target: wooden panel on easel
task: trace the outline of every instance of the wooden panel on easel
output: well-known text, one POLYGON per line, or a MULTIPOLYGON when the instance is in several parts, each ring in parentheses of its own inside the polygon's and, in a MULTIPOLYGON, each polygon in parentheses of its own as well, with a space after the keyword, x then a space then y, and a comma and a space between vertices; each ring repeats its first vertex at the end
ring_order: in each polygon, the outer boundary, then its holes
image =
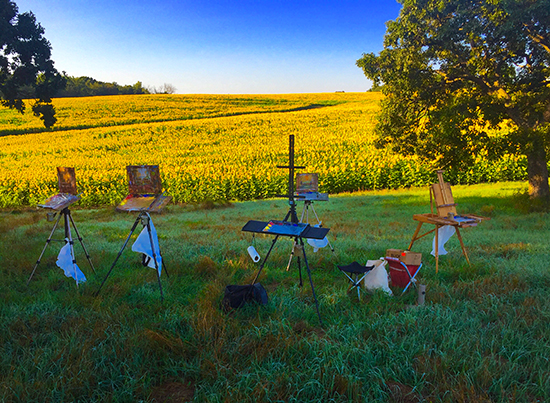
POLYGON ((450 212, 453 216, 457 214, 456 207, 452 193, 450 184, 446 182, 431 185, 437 209, 438 216, 443 217, 447 217, 450 212))
POLYGON ((75 171, 75 167, 57 167, 58 179, 58 184, 59 192, 73 195, 77 195, 77 191, 75 171))

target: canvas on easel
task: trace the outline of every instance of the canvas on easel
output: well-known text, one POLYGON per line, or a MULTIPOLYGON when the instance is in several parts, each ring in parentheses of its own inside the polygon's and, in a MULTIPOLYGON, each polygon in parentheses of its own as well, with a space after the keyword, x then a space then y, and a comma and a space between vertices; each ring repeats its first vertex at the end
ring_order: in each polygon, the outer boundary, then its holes
POLYGON ((57 170, 59 193, 50 197, 40 204, 38 204, 38 207, 60 211, 68 207, 80 199, 80 197, 77 193, 75 169, 71 167, 58 167, 57 170))
POLYGON ((90 257, 70 212, 69 206, 81 198, 77 194, 76 177, 74 167, 58 167, 57 170, 59 193, 50 197, 44 202, 37 206, 55 211, 48 214, 48 221, 51 216, 53 222, 55 215, 59 215, 52 230, 27 282, 28 285, 34 275, 37 268, 40 263, 44 253, 51 241, 57 227, 62 217, 64 218, 64 239, 65 245, 61 249, 56 264, 63 269, 66 276, 74 278, 77 285, 81 282, 86 281, 86 277, 77 266, 74 253, 72 232, 71 228, 71 224, 85 253, 88 261, 94 273, 96 272, 90 257))
POLYGON ((112 271, 138 225, 142 224, 142 230, 132 247, 132 250, 142 254, 142 264, 155 269, 162 301, 163 297, 163 292, 160 278, 163 267, 168 276, 160 250, 157 233, 149 213, 160 213, 172 198, 162 194, 162 183, 160 175, 160 170, 158 165, 145 165, 133 166, 126 166, 129 194, 116 208, 117 211, 126 212, 139 212, 128 236, 96 294, 97 296, 112 271))
POLYGON ((137 211, 160 212, 171 201, 171 197, 162 194, 162 184, 160 176, 160 170, 158 165, 142 165, 138 166, 126 166, 128 181, 129 195, 115 208, 119 211, 137 211))
POLYGON ((488 218, 472 214, 458 214, 456 208, 456 204, 453 197, 450 184, 444 181, 443 176, 444 170, 437 170, 438 183, 430 185, 430 205, 431 213, 425 214, 414 214, 413 218, 418 224, 408 248, 409 252, 417 240, 435 231, 434 248, 434 253, 436 261, 436 273, 438 270, 438 265, 440 244, 439 240, 440 228, 448 226, 453 227, 456 233, 460 243, 462 251, 468 263, 470 263, 459 228, 474 227, 483 220, 488 220, 488 218), (435 228, 421 235, 419 235, 423 223, 435 225, 435 228))
POLYGON ((73 195, 77 195, 77 190, 75 169, 72 167, 57 167, 58 181, 58 186, 60 193, 65 193, 73 195))

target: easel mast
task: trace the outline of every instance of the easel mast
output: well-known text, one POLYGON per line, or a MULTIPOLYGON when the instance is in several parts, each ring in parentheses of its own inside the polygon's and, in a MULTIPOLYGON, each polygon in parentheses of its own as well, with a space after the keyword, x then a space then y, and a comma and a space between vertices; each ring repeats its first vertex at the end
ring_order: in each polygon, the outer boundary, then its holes
POLYGON ((289 201, 290 208, 289 212, 283 221, 287 221, 289 217, 291 222, 295 223, 299 222, 297 215, 296 208, 296 204, 294 194, 294 187, 295 169, 305 169, 305 166, 294 166, 294 153, 295 149, 294 142, 294 135, 290 134, 289 137, 289 166, 278 166, 276 168, 289 169, 288 191, 288 195, 283 195, 280 197, 287 197, 289 201))

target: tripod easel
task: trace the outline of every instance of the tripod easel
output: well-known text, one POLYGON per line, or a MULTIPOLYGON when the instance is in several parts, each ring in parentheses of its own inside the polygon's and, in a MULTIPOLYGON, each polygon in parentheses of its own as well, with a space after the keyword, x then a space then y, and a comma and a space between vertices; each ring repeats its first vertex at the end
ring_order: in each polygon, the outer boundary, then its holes
MULTIPOLYGON (((62 217, 64 218, 64 232, 65 236, 63 240, 58 241, 65 241, 66 238, 70 246, 73 266, 75 273, 75 279, 76 277, 76 263, 74 251, 74 242, 72 236, 70 224, 72 225, 79 241, 83 249, 94 274, 96 273, 90 257, 79 232, 78 231, 70 211, 68 207, 67 207, 60 211, 57 219, 42 251, 27 282, 27 286, 33 277, 38 266, 47 248, 52 240, 53 235, 62 217)), ((76 280, 77 288, 78 286, 78 280, 76 280)))
POLYGON ((37 261, 27 282, 27 286, 33 277, 42 258, 46 250, 49 245, 62 217, 64 218, 64 240, 59 240, 69 244, 75 278, 77 287, 78 285, 77 269, 74 251, 74 243, 71 230, 71 223, 94 274, 96 273, 93 264, 70 212, 69 206, 81 198, 77 195, 75 169, 71 167, 57 167, 59 193, 47 199, 43 204, 37 206, 56 211, 55 213, 47 213, 48 219, 59 213, 59 214, 43 249, 37 261))
MULTIPOLYGON (((149 212, 159 212, 170 202, 171 197, 162 195, 162 186, 159 167, 158 165, 142 165, 138 166, 126 166, 130 194, 115 208, 119 211, 131 212, 136 211, 139 213, 132 227, 128 236, 95 295, 96 298, 115 266, 127 245, 137 226, 141 223, 142 227, 142 232, 145 228, 147 231, 151 256, 157 276, 161 299, 163 302, 163 291, 160 277, 161 273, 161 268, 165 270, 168 278, 169 276, 164 264, 156 235, 157 245, 156 249, 152 229, 153 225, 149 212), (159 266, 159 258, 161 262, 161 266, 159 266)), ((143 252, 142 257, 142 264, 148 267, 147 256, 143 252)))
MULTIPOLYGON (((154 263, 161 297, 161 301, 163 301, 163 291, 160 276, 160 272, 157 257, 157 252, 159 257, 161 257, 162 265, 162 269, 166 272, 167 278, 169 276, 159 251, 156 252, 151 229, 151 218, 146 211, 141 211, 134 223, 127 238, 124 243, 115 260, 111 266, 99 289, 94 296, 98 295, 107 279, 110 275, 115 266, 127 245, 137 226, 141 223, 143 228, 147 228, 151 250, 152 250, 152 256, 154 263)), ((142 260, 145 266, 145 259, 142 260)))
POLYGON ((316 228, 300 222, 298 220, 296 209, 296 203, 294 197, 294 170, 306 168, 294 166, 294 135, 289 135, 289 162, 288 166, 277 166, 277 168, 289 169, 289 179, 288 194, 280 197, 288 197, 289 203, 289 210, 282 222, 270 222, 250 221, 241 229, 244 231, 275 235, 269 250, 261 264, 259 269, 251 284, 251 287, 256 283, 274 247, 280 236, 288 236, 294 239, 294 244, 300 248, 301 252, 297 257, 300 281, 300 287, 303 286, 301 267, 301 255, 303 257, 314 299, 317 313, 320 323, 322 324, 318 303, 304 245, 304 238, 323 239, 330 229, 323 228, 316 228))

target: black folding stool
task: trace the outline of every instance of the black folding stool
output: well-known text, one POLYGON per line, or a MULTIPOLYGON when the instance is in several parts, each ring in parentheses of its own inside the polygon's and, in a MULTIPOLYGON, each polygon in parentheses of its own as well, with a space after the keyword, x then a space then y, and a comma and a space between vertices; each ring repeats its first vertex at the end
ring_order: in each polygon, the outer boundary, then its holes
POLYGON ((374 267, 374 265, 370 266, 366 266, 362 265, 355 261, 349 265, 343 266, 337 266, 340 271, 348 278, 351 284, 348 288, 348 293, 354 286, 357 290, 358 294, 358 298, 360 299, 360 287, 361 283, 365 277, 374 267))

